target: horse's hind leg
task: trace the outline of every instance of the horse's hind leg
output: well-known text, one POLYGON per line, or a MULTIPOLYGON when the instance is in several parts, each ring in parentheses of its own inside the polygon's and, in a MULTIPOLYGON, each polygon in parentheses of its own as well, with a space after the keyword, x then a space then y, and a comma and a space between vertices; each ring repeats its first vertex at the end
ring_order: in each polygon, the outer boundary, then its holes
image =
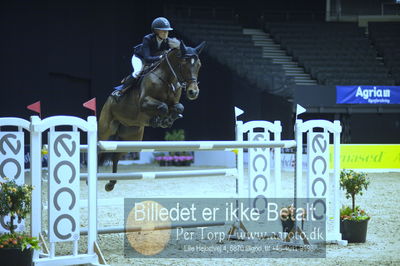
MULTIPOLYGON (((117 173, 118 163, 121 158, 123 154, 124 153, 113 153, 112 158, 112 173, 117 173)), ((110 180, 105 186, 105 190, 108 192, 113 190, 115 185, 117 182, 117 180, 110 180)))
MULTIPOLYGON (((118 130, 118 140, 127 141, 140 141, 143 139, 144 127, 138 127, 134 126, 132 127, 128 127, 120 125, 119 129, 118 130)), ((118 162, 121 158, 124 153, 114 153, 112 158, 113 166, 112 172, 115 173, 117 172, 118 162)), ((113 190, 115 185, 117 182, 117 180, 110 180, 105 186, 105 191, 109 191, 113 190)))
POLYGON ((104 105, 101 111, 98 123, 98 139, 101 140, 108 140, 111 136, 115 135, 119 127, 119 121, 115 120, 112 114, 111 109, 112 101, 113 101, 109 96, 109 98, 104 105))

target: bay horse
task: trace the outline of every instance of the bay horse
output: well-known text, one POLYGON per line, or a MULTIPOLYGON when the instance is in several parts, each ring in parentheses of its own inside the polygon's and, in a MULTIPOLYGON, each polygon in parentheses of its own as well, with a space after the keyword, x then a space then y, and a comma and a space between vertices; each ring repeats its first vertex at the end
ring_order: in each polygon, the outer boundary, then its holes
MULTIPOLYGON (((172 49, 165 53, 158 65, 141 77, 140 84, 138 89, 131 89, 123 95, 119 101, 110 95, 103 106, 98 123, 98 140, 139 141, 143 140, 144 128, 147 126, 160 127, 164 128, 171 127, 174 121, 182 116, 184 108, 180 101, 182 90, 186 90, 186 95, 189 100, 194 100, 199 96, 198 77, 198 73, 201 66, 199 55, 204 47, 205 41, 194 48, 186 46, 182 40, 179 49, 172 49)), ((112 153, 111 157, 112 163, 112 172, 116 173, 119 160, 124 153, 112 153)), ((105 186, 106 191, 112 191, 116 183, 116 180, 110 180, 105 186)), ((102 153, 99 157, 99 166, 105 160, 106 154, 102 153)))

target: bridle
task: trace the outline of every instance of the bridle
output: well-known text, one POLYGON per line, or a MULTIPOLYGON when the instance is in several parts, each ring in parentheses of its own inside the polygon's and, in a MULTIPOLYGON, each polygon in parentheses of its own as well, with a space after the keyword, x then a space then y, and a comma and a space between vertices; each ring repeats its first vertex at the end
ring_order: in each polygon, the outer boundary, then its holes
MULTIPOLYGON (((179 88, 183 88, 186 92, 186 90, 192 83, 196 83, 197 86, 199 83, 197 80, 197 78, 192 76, 192 77, 186 80, 182 79, 179 79, 179 78, 176 72, 173 68, 168 57, 168 55, 171 50, 169 50, 165 55, 165 59, 170 70, 176 79, 177 81, 176 85, 172 84, 173 83, 170 84, 172 89, 174 91, 179 88)), ((183 76, 182 73, 182 64, 179 64, 179 73, 181 77, 183 76)), ((195 59, 198 60, 198 59, 199 58, 195 59)))

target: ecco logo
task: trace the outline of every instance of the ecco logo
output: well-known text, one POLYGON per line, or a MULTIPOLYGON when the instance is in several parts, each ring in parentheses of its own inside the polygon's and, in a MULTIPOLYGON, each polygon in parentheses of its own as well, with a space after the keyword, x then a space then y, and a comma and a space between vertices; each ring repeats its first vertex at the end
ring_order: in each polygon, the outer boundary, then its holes
MULTIPOLYGON (((251 208, 255 208, 258 209, 260 214, 264 213, 268 205, 268 201, 266 196, 269 187, 268 176, 270 168, 269 165, 269 148, 252 148, 249 152, 250 183, 250 192, 251 208), (263 204, 257 202, 261 199, 264 203, 264 207, 262 209, 259 205, 263 204)), ((263 141, 267 140, 267 133, 259 133, 255 134, 251 132, 249 134, 249 139, 253 141, 263 141)))
POLYGON ((79 180, 77 177, 79 174, 79 165, 76 159, 79 154, 77 139, 75 132, 71 132, 67 133, 63 132, 52 132, 49 138, 49 146, 52 140, 53 143, 50 156, 51 156, 50 165, 52 175, 50 180, 51 200, 52 204, 51 209, 51 224, 54 236, 60 240, 69 240, 78 233, 76 232, 79 216, 77 218, 76 213, 80 214, 78 205, 79 197, 75 192, 80 190, 73 190, 79 180), (66 230, 66 224, 70 224, 70 230, 66 230))
MULTIPOLYGON (((24 184, 23 172, 24 168, 23 151, 22 145, 24 141, 24 137, 23 132, 0 132, 0 180, 7 177, 8 178, 16 181, 17 184, 24 184)), ((0 220, 0 224, 2 228, 9 230, 6 220, 10 220, 8 216, 1 216, 0 220)), ((19 223, 14 225, 14 230, 18 228, 19 224, 23 224, 22 221, 16 220, 15 223, 19 223)))
MULTIPOLYGON (((312 198, 318 198, 327 197, 327 181, 329 178, 329 172, 328 168, 329 164, 329 156, 328 143, 329 137, 328 133, 309 133, 309 160, 310 164, 309 168, 309 174, 312 198)), ((312 203, 315 208, 314 211, 314 217, 318 220, 323 219, 326 215, 327 208, 324 200, 317 199, 312 203), (323 215, 316 215, 315 211, 320 203, 323 209, 323 215)))
POLYGON ((15 134, 7 133, 0 138, 0 150, 1 154, 8 158, 1 161, 0 166, 0 175, 3 179, 5 177, 16 179, 20 177, 22 170, 22 163, 24 162, 19 162, 18 160, 14 158, 10 158, 6 151, 5 146, 9 147, 8 148, 12 153, 12 155, 16 156, 20 153, 21 149, 21 142, 17 137, 15 134), (17 170, 14 176, 12 176, 14 177, 6 176, 5 171, 4 172, 5 166, 9 163, 14 164, 17 170), (11 139, 16 139, 15 143, 15 147, 13 144, 10 140, 11 139))

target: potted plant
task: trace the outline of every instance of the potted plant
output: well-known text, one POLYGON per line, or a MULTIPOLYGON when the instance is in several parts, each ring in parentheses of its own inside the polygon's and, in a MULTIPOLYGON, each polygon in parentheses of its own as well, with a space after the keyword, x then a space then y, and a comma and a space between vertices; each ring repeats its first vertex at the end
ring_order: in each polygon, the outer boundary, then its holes
MULTIPOLYGON (((160 153, 154 153, 154 160, 161 166, 190 166, 192 162, 193 164, 194 158, 194 153, 192 152, 176 151, 178 152, 169 152, 168 154, 160 153)), ((184 141, 185 139, 185 133, 183 129, 177 129, 170 131, 166 132, 165 137, 164 136, 165 141, 184 141)))
POLYGON ((174 130, 166 132, 165 137, 164 136, 165 141, 184 141, 185 139, 185 133, 183 129, 178 129, 174 130))
POLYGON ((363 189, 367 190, 368 186, 370 183, 366 173, 360 172, 356 172, 352 170, 347 170, 343 169, 340 174, 340 187, 345 190, 347 199, 351 198, 352 202, 352 206, 342 206, 340 213, 340 231, 342 235, 342 239, 346 240, 350 243, 363 243, 366 241, 367 227, 370 216, 363 210, 355 204, 355 195, 363 195, 363 189))
POLYGON ((173 157, 169 155, 165 155, 164 153, 155 153, 154 156, 154 160, 161 166, 172 166, 173 164, 173 157))
POLYGON ((33 187, 30 185, 17 185, 14 180, 9 181, 7 178, 4 178, 5 182, 0 182, 0 215, 3 216, 9 215, 10 218, 5 227, 10 232, 6 233, 0 234, 0 260, 4 262, 12 262, 13 265, 31 265, 33 252, 34 249, 40 249, 39 243, 38 239, 22 232, 15 232, 16 226, 16 220, 20 222, 21 220, 25 218, 30 211, 31 205, 31 194, 33 187))
POLYGON ((166 155, 158 153, 154 154, 154 159, 159 165, 160 166, 190 166, 193 161, 193 156, 191 152, 179 152, 177 156, 176 152, 175 155, 166 155))
POLYGON ((190 166, 193 161, 194 157, 192 152, 179 152, 179 155, 174 155, 173 158, 173 165, 176 166, 190 166))

